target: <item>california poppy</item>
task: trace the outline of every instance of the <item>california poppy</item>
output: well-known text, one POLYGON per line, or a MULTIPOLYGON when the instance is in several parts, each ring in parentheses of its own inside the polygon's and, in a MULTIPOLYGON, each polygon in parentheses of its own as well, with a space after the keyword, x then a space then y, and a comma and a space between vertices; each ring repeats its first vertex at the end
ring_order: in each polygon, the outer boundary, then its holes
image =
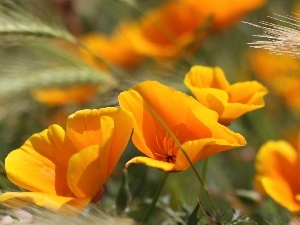
POLYGON ((198 15, 185 4, 179 1, 170 1, 157 8, 147 12, 135 23, 135 27, 128 32, 132 45, 136 51, 145 56, 160 58, 177 57, 181 51, 195 40, 197 35, 196 32, 199 27, 197 22, 195 19, 198 15))
POLYGON ((134 27, 132 23, 123 23, 116 27, 116 28, 111 35, 106 35, 99 33, 92 33, 86 34, 80 38, 81 42, 84 46, 81 52, 81 55, 84 60, 91 65, 96 67, 102 69, 104 62, 121 67, 128 69, 132 68, 138 65, 142 61, 143 57, 135 51, 132 45, 132 41, 128 38, 132 37, 129 34, 134 27), (99 61, 102 59, 104 61, 99 61))
POLYGON ((298 179, 299 175, 300 166, 299 155, 299 149, 295 148, 286 141, 281 140, 279 141, 269 141, 262 146, 258 152, 255 164, 256 172, 255 181, 255 185, 258 191, 261 193, 269 195, 272 198, 278 203, 292 212, 300 213, 300 180, 298 179))
POLYGON ((188 5, 196 12, 198 16, 196 19, 201 25, 205 20, 205 18, 211 18, 211 23, 210 28, 213 30, 222 30, 228 27, 238 21, 244 16, 253 11, 263 6, 266 2, 266 0, 254 0, 250 1, 230 0, 212 0, 208 1, 186 0, 180 0, 184 3, 188 5))
POLYGON ((54 87, 39 89, 35 89, 31 91, 31 95, 32 95, 34 99, 46 105, 50 106, 67 105, 65 104, 76 103, 78 104, 87 102, 96 94, 97 90, 97 86, 95 85, 89 84, 91 85, 79 85, 62 88, 60 87, 54 87))
POLYGON ((250 63, 252 69, 255 75, 268 87, 270 91, 276 95, 281 97, 287 105, 291 109, 297 113, 300 113, 300 91, 299 93, 300 85, 300 65, 298 59, 285 55, 279 55, 271 54, 266 50, 259 49, 255 49, 248 52, 248 56, 250 63))
POLYGON ((233 120, 250 111, 263 107, 264 103, 263 97, 267 92, 265 87, 256 81, 241 82, 230 85, 227 80, 222 70, 218 67, 213 68, 202 66, 193 66, 190 71, 186 74, 184 82, 195 96, 197 100, 207 107, 215 111, 219 114, 219 122, 225 125, 229 124, 233 120))
POLYGON ((241 135, 230 130, 217 122, 218 118, 217 113, 205 107, 190 96, 155 81, 147 81, 137 85, 130 90, 121 93, 119 97, 119 102, 122 109, 130 111, 134 121, 134 130, 132 138, 134 145, 147 157, 141 156, 135 157, 126 163, 126 167, 133 163, 141 163, 168 172, 172 172, 184 170, 191 166, 170 133, 166 129, 162 122, 162 120, 165 124, 174 135, 193 163, 209 156, 226 150, 245 145, 246 141, 241 135))
POLYGON ((5 205, 11 207, 22 207, 31 203, 44 207, 50 210, 64 214, 74 214, 81 210, 90 202, 98 200, 103 192, 103 185, 117 163, 127 144, 132 130, 132 121, 130 116, 123 110, 111 107, 97 110, 82 110, 68 116, 66 131, 58 125, 53 125, 41 132, 33 135, 19 148, 9 153, 5 160, 5 169, 9 180, 19 186, 31 192, 7 192, 0 195, 0 202, 5 205))

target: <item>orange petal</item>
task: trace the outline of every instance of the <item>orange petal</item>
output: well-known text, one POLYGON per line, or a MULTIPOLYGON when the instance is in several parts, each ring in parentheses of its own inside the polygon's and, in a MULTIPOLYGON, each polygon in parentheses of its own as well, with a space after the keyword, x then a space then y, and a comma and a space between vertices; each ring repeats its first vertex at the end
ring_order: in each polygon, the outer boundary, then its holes
POLYGON ((38 101, 50 106, 64 105, 72 103, 84 103, 89 101, 93 95, 95 95, 97 91, 97 86, 95 85, 75 85, 77 86, 72 86, 61 88, 52 88, 36 89, 31 91, 32 96, 38 101))
POLYGON ((100 116, 108 114, 117 111, 117 108, 113 107, 109 107, 107 108, 103 108, 98 110, 92 109, 86 109, 78 111, 68 117, 67 124, 66 133, 69 138, 75 146, 78 151, 86 147, 93 145, 100 145, 103 139, 100 121, 100 116))
MULTIPOLYGON (((242 136, 229 130, 231 133, 231 137, 228 138, 228 134, 225 130, 224 132, 223 140, 221 137, 215 138, 206 138, 197 140, 189 141, 183 144, 182 147, 186 152, 192 163, 195 163, 201 160, 210 156, 227 150, 245 145, 246 143, 242 136)), ((190 165, 185 156, 180 149, 177 154, 176 161, 174 169, 178 171, 188 169, 190 165)))
POLYGON ((66 184, 66 174, 67 160, 72 153, 70 146, 64 145, 64 138, 65 134, 63 129, 57 125, 52 125, 47 129, 39 133, 32 135, 24 144, 21 148, 13 151, 6 157, 5 166, 8 178, 15 184, 28 190, 32 191, 43 192, 51 194, 61 194, 70 192, 66 184))
POLYGON ((299 193, 300 187, 300 183, 299 179, 294 178, 298 176, 298 172, 300 168, 299 157, 295 149, 288 143, 284 141, 269 141, 261 147, 257 155, 255 166, 257 173, 256 178, 256 184, 259 184, 258 190, 266 193, 276 201, 283 206, 287 208, 291 211, 298 211, 300 207, 300 202, 295 198, 299 193))
POLYGON ((130 32, 132 44, 136 51, 143 55, 162 58, 167 57, 174 57, 178 55, 183 48, 196 39, 196 32, 198 27, 195 18, 197 16, 192 9, 185 4, 179 1, 173 1, 167 3, 156 9, 150 11, 144 15, 136 26, 136 29, 130 32))
POLYGON ((54 195, 44 193, 32 192, 7 192, 0 195, 0 202, 8 207, 15 208, 20 208, 32 203, 38 206, 43 207, 60 214, 67 215, 74 215, 78 213, 84 209, 89 203, 91 199, 89 198, 79 198, 65 197, 54 195))
POLYGON ((114 124, 112 118, 105 116, 101 116, 100 120, 102 132, 102 141, 100 145, 96 145, 90 146, 73 155, 70 160, 67 174, 68 183, 70 188, 74 193, 78 197, 94 197, 100 189, 104 183, 106 179, 107 172, 108 166, 108 161, 111 141, 114 129, 114 124))
POLYGON ((156 168, 163 171, 169 172, 173 172, 174 170, 174 164, 162 161, 161 161, 146 157, 134 157, 125 164, 126 168, 131 164, 133 163, 138 164, 144 164, 148 166, 156 168))

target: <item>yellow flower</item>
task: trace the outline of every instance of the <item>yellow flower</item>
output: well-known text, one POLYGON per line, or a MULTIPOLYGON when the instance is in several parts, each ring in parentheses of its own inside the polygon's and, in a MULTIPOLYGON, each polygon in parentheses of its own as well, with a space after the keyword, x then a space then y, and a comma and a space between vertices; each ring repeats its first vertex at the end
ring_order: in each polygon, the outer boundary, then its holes
POLYGON ((130 116, 123 110, 111 107, 97 110, 82 110, 68 116, 66 131, 58 125, 53 125, 41 132, 33 135, 20 148, 13 151, 6 157, 5 164, 5 170, 10 181, 31 192, 7 192, 0 195, 0 202, 9 207, 22 207, 31 203, 41 206, 53 211, 64 214, 73 214, 78 212, 84 208, 88 203, 96 201, 100 199, 103 192, 103 185, 117 163, 127 144, 132 130, 132 121, 130 116))
POLYGON ((95 85, 79 85, 75 86, 72 86, 64 88, 55 87, 39 89, 32 90, 31 93, 34 99, 46 105, 51 106, 65 105, 71 103, 83 103, 87 102, 96 94, 97 90, 97 86, 95 85))
POLYGON ((213 68, 201 66, 193 66, 189 72, 186 75, 184 82, 195 96, 197 100, 207 107, 215 111, 219 114, 219 122, 225 125, 229 124, 233 120, 248 112, 264 106, 263 96, 267 93, 266 87, 255 81, 241 82, 230 85, 226 79, 222 70, 218 67, 213 68))
POLYGON ((278 203, 292 212, 300 212, 300 185, 299 172, 300 168, 299 147, 296 149, 286 141, 281 140, 279 141, 270 141, 264 144, 260 149, 257 155, 255 166, 256 168, 255 185, 258 191, 264 194, 268 195, 272 198, 278 203))
POLYGON ((143 153, 148 157, 139 156, 132 159, 125 164, 128 166, 132 163, 141 163, 168 172, 172 172, 184 170, 190 167, 190 165, 183 153, 162 124, 158 120, 158 116, 176 137, 192 162, 194 163, 209 156, 229 149, 241 146, 246 144, 245 139, 241 135, 230 130, 217 122, 218 116, 214 111, 210 110, 202 105, 193 98, 171 88, 154 81, 146 81, 132 88, 132 90, 122 92, 119 97, 119 102, 122 109, 130 111, 134 119, 134 130, 132 138, 134 145, 143 153))

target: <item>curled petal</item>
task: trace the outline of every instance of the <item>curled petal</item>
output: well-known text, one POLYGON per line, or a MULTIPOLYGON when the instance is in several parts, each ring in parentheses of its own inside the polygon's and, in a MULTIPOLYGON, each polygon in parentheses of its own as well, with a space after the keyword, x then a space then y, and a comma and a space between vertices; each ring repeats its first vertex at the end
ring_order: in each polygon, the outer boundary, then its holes
POLYGON ((161 161, 146 157, 134 157, 125 164, 126 168, 131 164, 133 163, 138 164, 144 164, 148 166, 156 168, 163 171, 169 172, 173 172, 174 170, 174 164, 162 161, 161 161))
POLYGON ((227 91, 229 95, 229 102, 236 102, 244 104, 252 105, 257 107, 261 107, 264 106, 264 102, 262 97, 267 94, 267 89, 261 84, 256 81, 250 81, 246 82, 240 82, 233 84, 229 87, 228 86, 227 91))
MULTIPOLYGON (((186 152, 192 163, 195 163, 201 160, 210 156, 227 150, 245 145, 246 143, 244 139, 241 135, 232 132, 232 140, 230 140, 224 136, 224 139, 216 138, 206 138, 197 140, 189 141, 183 144, 182 147, 186 152)), ((175 165, 175 170, 180 171, 180 170, 184 170, 190 167, 190 165, 182 151, 178 151, 178 152, 175 165)))

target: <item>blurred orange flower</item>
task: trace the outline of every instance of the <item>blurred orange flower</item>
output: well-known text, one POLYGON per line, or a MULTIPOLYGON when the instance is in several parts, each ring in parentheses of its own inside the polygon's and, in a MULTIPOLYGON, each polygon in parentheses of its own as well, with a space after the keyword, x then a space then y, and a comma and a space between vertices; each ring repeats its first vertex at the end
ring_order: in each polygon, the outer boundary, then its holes
POLYGON ((184 82, 195 96, 197 100, 207 107, 215 111, 219 114, 219 122, 225 125, 229 124, 233 120, 250 111, 263 107, 264 103, 263 97, 267 92, 266 88, 256 81, 240 82, 230 85, 227 80, 222 70, 218 67, 193 66, 189 72, 185 76, 184 82))
POLYGON ((188 5, 179 1, 169 1, 160 7, 148 12, 138 21, 136 23, 135 29, 132 29, 129 33, 132 44, 136 51, 143 55, 153 57, 173 57, 178 55, 182 49, 196 39, 196 32, 199 27, 196 19, 198 16, 188 5))
POLYGON ((213 30, 219 30, 224 29, 233 24, 239 20, 244 16, 252 11, 257 9, 263 6, 266 2, 266 0, 254 0, 250 1, 230 0, 212 0, 208 1, 190 0, 180 0, 187 4, 196 12, 198 23, 202 24, 207 18, 211 17, 211 24, 210 28, 213 30))
POLYGON ((71 103, 83 103, 87 102, 96 94, 97 90, 97 86, 95 85, 75 85, 77 86, 73 86, 62 88, 57 87, 38 89, 32 90, 31 93, 34 99, 46 105, 50 106, 54 106, 63 105, 71 103))
POLYGON ((91 65, 97 68, 103 68, 103 62, 106 62, 115 65, 129 69, 137 65, 142 59, 141 55, 138 54, 133 48, 131 44, 133 42, 129 38, 129 32, 133 29, 133 25, 129 23, 124 23, 117 27, 112 35, 104 35, 100 33, 93 33, 87 34, 81 37, 80 42, 85 46, 82 50, 82 57, 91 65), (90 51, 88 51, 84 48, 86 48, 90 51), (101 59, 104 61, 101 63, 101 59), (94 56, 100 57, 98 58, 94 56))
POLYGON ((202 159, 217 153, 237 147, 242 146, 246 144, 244 137, 237 133, 235 133, 217 122, 218 118, 217 113, 205 107, 190 96, 154 81, 146 81, 132 88, 132 90, 122 92, 119 97, 119 102, 122 109, 130 111, 134 119, 134 130, 132 138, 134 145, 143 153, 148 157, 139 156, 132 159, 125 164, 128 166, 132 163, 141 163, 168 172, 172 172, 184 170, 190 167, 190 165, 183 153, 170 135, 166 128, 158 118, 159 117, 176 137, 192 162, 194 163, 202 159))
POLYGON ((252 68, 254 72, 266 85, 270 87, 269 90, 282 97, 288 106, 293 110, 300 113, 300 65, 299 60, 290 56, 270 54, 267 50, 257 49, 248 52, 248 57, 252 68))
POLYGON ((5 164, 5 170, 10 181, 19 186, 32 192, 7 192, 0 195, 0 202, 9 207, 22 207, 28 204, 33 203, 37 205, 62 214, 74 214, 80 211, 90 202, 99 200, 103 191, 103 185, 118 161, 126 146, 132 131, 132 121, 130 116, 123 110, 111 107, 97 110, 82 110, 68 116, 66 131, 58 125, 53 125, 41 132, 33 135, 20 148, 13 151, 6 157, 5 164))
POLYGON ((279 141, 269 141, 262 146, 259 151, 257 155, 255 166, 256 168, 255 185, 257 189, 260 193, 269 195, 272 198, 278 203, 292 212, 300 212, 300 182, 299 178, 300 162, 299 153, 300 149, 295 148, 286 141, 281 140, 279 141))

